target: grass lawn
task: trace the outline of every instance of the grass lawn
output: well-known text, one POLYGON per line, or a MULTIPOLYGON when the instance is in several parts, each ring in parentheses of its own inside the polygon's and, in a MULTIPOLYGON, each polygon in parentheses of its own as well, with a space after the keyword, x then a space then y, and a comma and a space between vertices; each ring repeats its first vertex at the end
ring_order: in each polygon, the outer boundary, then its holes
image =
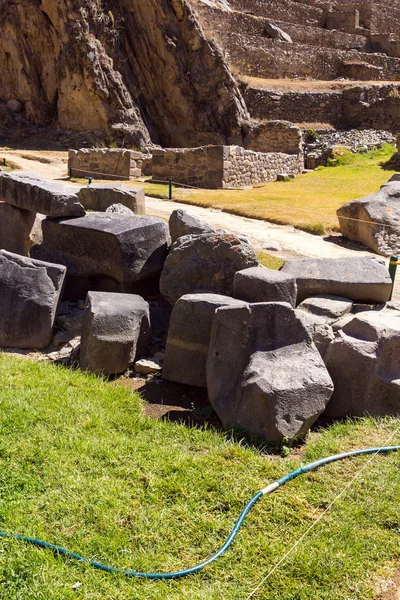
MULTIPOLYGON (((262 219, 279 224, 291 224, 300 229, 321 235, 326 231, 339 229, 335 211, 345 203, 376 191, 386 182, 395 171, 383 169, 380 163, 387 161, 395 150, 393 146, 385 145, 382 149, 362 154, 345 153, 339 160, 338 166, 330 167, 319 167, 316 171, 299 176, 288 182, 275 182, 264 184, 248 190, 174 190, 174 201, 208 207, 219 208, 231 213, 243 216, 262 219)), ((158 197, 168 197, 168 185, 145 183, 146 194, 158 197)))
MULTIPOLYGON (((339 451, 382 444, 399 425, 395 419, 344 421, 313 434, 297 454, 281 458, 234 439, 230 433, 197 429, 165 421, 151 421, 142 416, 140 399, 124 387, 107 384, 91 376, 42 363, 34 363, 0 353, 0 528, 60 544, 88 557, 120 567, 145 570, 174 570, 190 566, 211 554, 223 542, 247 500, 263 486, 302 464, 339 451)), ((20 542, 0 540, 0 596, 2 600, 101 600, 106 599, 165 600, 243 600, 345 486, 368 459, 362 458, 338 463, 297 480, 257 504, 231 550, 201 574, 173 582, 152 582, 109 575, 20 542)), ((400 455, 377 456, 356 482, 253 598, 268 600, 358 600, 372 598, 375 582, 386 575, 400 557, 398 498, 400 494, 400 455)), ((400 443, 398 434, 390 443, 400 443)))

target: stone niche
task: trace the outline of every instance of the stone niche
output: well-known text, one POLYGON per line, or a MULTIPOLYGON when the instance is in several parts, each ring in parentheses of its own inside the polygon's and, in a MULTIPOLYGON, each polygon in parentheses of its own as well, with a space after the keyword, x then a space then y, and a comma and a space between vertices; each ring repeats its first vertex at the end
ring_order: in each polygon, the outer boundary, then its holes
POLYGON ((86 177, 91 176, 97 179, 104 179, 108 180, 117 179, 127 180, 143 176, 142 175, 143 154, 139 152, 124 149, 94 148, 89 149, 69 150, 68 163, 68 170, 71 177, 86 177))
POLYGON ((281 152, 271 152, 265 153, 248 150, 238 146, 205 146, 197 148, 169 149, 153 150, 153 180, 166 181, 171 177, 175 183, 202 188, 216 189, 242 187, 259 183, 277 180, 277 174, 284 173, 290 175, 297 175, 303 169, 297 154, 288 154, 281 152))

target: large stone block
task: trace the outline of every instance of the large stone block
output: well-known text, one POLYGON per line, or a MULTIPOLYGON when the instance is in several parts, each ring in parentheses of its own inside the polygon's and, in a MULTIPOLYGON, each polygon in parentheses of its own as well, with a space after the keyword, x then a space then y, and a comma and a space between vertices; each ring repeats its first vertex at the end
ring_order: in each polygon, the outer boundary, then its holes
POLYGON ((123 294, 100 292, 89 292, 87 296, 83 321, 83 327, 80 352, 80 364, 82 369, 107 375, 113 375, 125 372, 134 361, 146 352, 150 337, 150 320, 149 305, 142 297, 131 294, 123 294))
POLYGON ((167 301, 173 304, 183 295, 193 293, 214 293, 231 296, 233 292, 233 282, 235 273, 245 268, 259 265, 257 256, 251 245, 246 241, 233 234, 210 234, 190 235, 179 238, 172 247, 164 266, 160 281, 160 290, 167 301))
POLYGON ((367 414, 373 416, 400 415, 400 309, 382 309, 381 310, 359 313, 337 333, 335 340, 330 344, 325 357, 327 367, 335 385, 335 391, 326 411, 328 416, 341 417, 347 415, 362 416, 367 414))
POLYGON ((357 302, 372 304, 382 303, 389 299, 392 287, 392 283, 387 268, 376 259, 368 257, 349 257, 345 258, 305 259, 288 260, 281 269, 283 273, 293 276, 296 280, 298 289, 297 302, 299 303, 311 296, 320 295, 332 295, 341 296, 357 302))
POLYGON ((130 216, 107 213, 89 213, 85 217, 74 219, 55 220, 46 219, 42 222, 43 238, 42 244, 31 248, 31 257, 63 264, 68 268, 68 275, 77 278, 92 278, 100 290, 108 290, 112 282, 122 285, 117 289, 128 289, 132 284, 160 275, 169 247, 169 233, 167 224, 161 219, 150 217, 130 216))
POLYGON ((290 439, 303 436, 325 408, 332 394, 333 385, 322 359, 305 328, 291 306, 285 303, 260 303, 236 307, 224 307, 217 309, 214 319, 207 364, 207 379, 209 399, 225 427, 239 426, 270 441, 279 441, 286 437, 290 439))
POLYGON ((163 375, 164 379, 195 386, 207 387, 206 368, 212 325, 216 309, 222 306, 240 306, 244 303, 229 297, 215 294, 189 294, 180 298, 175 305, 171 316, 163 368, 163 375))
POLYGON ((216 230, 206 222, 199 219, 194 215, 184 210, 179 209, 172 212, 170 216, 169 223, 170 232, 172 243, 174 243, 180 237, 191 234, 197 235, 205 233, 212 233, 216 230))
POLYGON ((138 215, 145 215, 145 194, 143 188, 129 187, 118 184, 98 184, 96 183, 80 189, 77 195, 79 200, 85 209, 93 211, 104 212, 111 206, 115 204, 121 204, 127 207, 134 213, 138 215))
POLYGON ((1 250, 0 251, 0 346, 4 347, 27 348, 44 348, 49 344, 52 334, 55 319, 66 272, 66 268, 60 265, 34 260, 1 250))
POLYGON ((18 208, 45 215, 52 218, 69 217, 79 217, 84 215, 85 211, 78 199, 75 188, 63 186, 31 173, 0 173, 0 199, 18 208))
POLYGON ((28 256, 31 245, 40 243, 42 238, 41 223, 44 217, 33 212, 17 208, 5 202, 0 201, 0 248, 19 255, 28 256))
POLYGON ((299 304, 298 309, 317 316, 322 317, 332 322, 333 322, 352 312, 353 304, 352 300, 338 296, 326 295, 319 295, 308 298, 299 304))
POLYGON ((345 204, 337 210, 341 233, 344 237, 361 242, 379 254, 386 256, 400 253, 400 181, 390 180, 387 184, 383 185, 378 192, 345 204))
POLYGON ((293 306, 296 306, 297 288, 295 279, 291 276, 278 271, 259 266, 246 269, 236 273, 234 279, 234 296, 242 300, 253 303, 262 302, 287 302, 293 306))

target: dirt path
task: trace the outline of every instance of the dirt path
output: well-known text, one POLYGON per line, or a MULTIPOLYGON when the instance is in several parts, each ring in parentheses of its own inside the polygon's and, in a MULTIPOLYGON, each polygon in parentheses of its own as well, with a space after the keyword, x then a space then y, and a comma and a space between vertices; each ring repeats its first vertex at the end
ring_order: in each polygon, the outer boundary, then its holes
MULTIPOLYGON (((254 246, 274 255, 285 259, 297 257, 318 258, 333 258, 349 256, 363 256, 372 254, 365 248, 349 242, 344 242, 341 236, 335 235, 323 238, 298 230, 291 226, 276 225, 268 222, 234 215, 217 210, 189 205, 186 209, 213 226, 249 236, 254 246), (279 249, 275 251, 267 248, 275 244, 279 249)), ((0 157, 8 158, 18 165, 23 170, 32 172, 65 185, 81 187, 81 184, 72 184, 67 177, 67 152, 47 151, 28 151, 10 150, 0 152, 0 157)), ((168 219, 173 210, 185 208, 183 204, 170 201, 146 197, 146 213, 168 219)), ((400 274, 399 272, 394 292, 393 298, 400 300, 400 274)), ((127 185, 136 186, 135 181, 127 185)))

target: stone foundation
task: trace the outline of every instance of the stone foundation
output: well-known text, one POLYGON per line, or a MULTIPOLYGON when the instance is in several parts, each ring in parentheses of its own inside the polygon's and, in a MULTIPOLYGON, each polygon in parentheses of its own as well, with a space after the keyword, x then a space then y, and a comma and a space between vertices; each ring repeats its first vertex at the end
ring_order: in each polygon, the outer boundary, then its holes
POLYGON ((249 150, 236 146, 207 146, 198 148, 154 150, 153 155, 153 180, 167 181, 171 176, 174 182, 201 188, 217 189, 248 186, 258 183, 276 180, 278 174, 283 173, 290 175, 295 175, 302 171, 303 165, 302 155, 277 152, 262 153, 249 150))
POLYGON ((75 177, 93 177, 97 179, 104 179, 108 180, 117 179, 128 180, 142 176, 142 161, 143 157, 142 153, 130 150, 116 149, 105 149, 89 148, 91 149, 69 150, 68 167, 70 176, 75 177))

